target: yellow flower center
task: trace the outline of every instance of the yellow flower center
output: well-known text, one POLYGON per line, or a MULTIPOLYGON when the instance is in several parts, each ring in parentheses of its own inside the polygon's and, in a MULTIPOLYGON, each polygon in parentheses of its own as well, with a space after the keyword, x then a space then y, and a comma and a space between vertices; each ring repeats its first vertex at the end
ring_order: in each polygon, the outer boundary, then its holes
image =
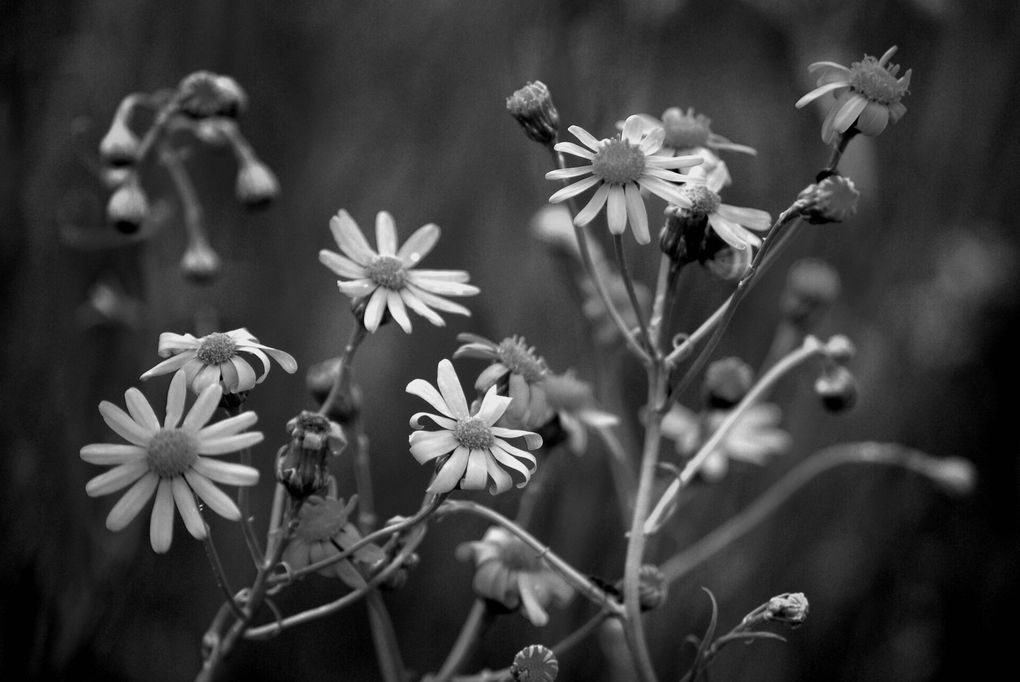
POLYGON ((637 181, 644 173, 646 168, 646 157, 639 147, 621 139, 612 139, 602 145, 592 161, 592 174, 611 184, 624 184, 637 181))
POLYGON ((471 450, 478 449, 489 449, 494 443, 494 437, 490 428, 480 419, 472 417, 466 419, 462 419, 458 421, 453 430, 453 434, 456 440, 463 446, 471 450))
POLYGON ((193 436, 179 429, 173 428, 164 428, 156 432, 147 445, 147 458, 150 469, 161 478, 166 479, 182 476, 185 472, 189 470, 198 459, 197 444, 193 436))
POLYGON ((866 56, 862 61, 851 64, 849 80, 851 88, 870 100, 885 105, 897 103, 907 91, 909 83, 909 78, 898 80, 895 76, 898 71, 899 67, 894 65, 884 67, 874 56, 866 56))
POLYGON ((673 107, 663 113, 662 120, 665 133, 665 146, 680 150, 706 146, 710 133, 710 119, 701 114, 695 114, 691 108, 685 113, 678 108, 673 107))
POLYGON ((196 352, 196 357, 205 365, 219 365, 229 361, 235 356, 237 347, 235 342, 231 337, 224 333, 213 333, 203 338, 196 352))
POLYGON ((683 196, 691 202, 691 206, 688 210, 691 215, 704 216, 709 214, 717 210, 721 202, 719 195, 705 186, 688 183, 679 189, 683 196))
POLYGON ((402 260, 394 256, 387 256, 381 255, 376 257, 366 268, 368 276, 376 284, 392 290, 399 290, 405 285, 406 273, 402 260))
POLYGON ((534 350, 528 347, 522 337, 514 337, 507 338, 500 342, 496 352, 500 362, 508 368, 511 372, 522 376, 530 384, 541 380, 546 375, 546 368, 543 361, 535 355, 534 350))

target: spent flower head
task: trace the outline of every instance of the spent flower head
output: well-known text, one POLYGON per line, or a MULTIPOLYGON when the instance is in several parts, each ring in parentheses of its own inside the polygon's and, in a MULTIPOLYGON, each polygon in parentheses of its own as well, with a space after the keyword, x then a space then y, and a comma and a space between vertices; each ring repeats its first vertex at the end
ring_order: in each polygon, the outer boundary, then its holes
POLYGON ((523 615, 533 624, 540 627, 548 622, 547 607, 553 603, 559 606, 567 604, 574 594, 574 588, 558 573, 554 571, 540 554, 517 537, 501 527, 491 527, 480 541, 463 543, 456 550, 457 557, 463 561, 474 559, 476 570, 473 585, 476 595, 495 601, 510 609, 523 608, 523 615))
POLYGON ((270 356, 286 371, 292 374, 298 369, 295 359, 286 352, 261 344, 245 327, 225 332, 215 332, 199 338, 190 334, 160 333, 158 355, 166 359, 140 376, 142 380, 173 372, 184 373, 193 392, 200 393, 209 385, 219 383, 227 394, 247 392, 265 379, 270 369, 270 356), (261 362, 263 370, 258 376, 246 356, 253 356, 261 362))
POLYGON ((547 403, 566 439, 567 447, 576 455, 584 454, 587 448, 588 436, 588 429, 610 428, 619 424, 619 418, 615 415, 599 408, 591 385, 579 379, 571 372, 560 374, 548 374, 544 382, 547 403))
POLYGON ((386 311, 406 333, 411 333, 412 326, 407 311, 407 307, 439 327, 445 324, 435 310, 470 316, 467 308, 448 300, 443 296, 470 296, 479 293, 479 289, 467 283, 470 277, 466 271, 418 269, 417 265, 433 248, 440 236, 440 227, 431 223, 418 228, 399 249, 393 216, 382 210, 376 216, 376 240, 378 251, 371 248, 361 230, 346 210, 341 209, 330 222, 330 229, 343 255, 324 249, 319 252, 319 261, 343 279, 338 282, 339 291, 356 301, 365 301, 364 324, 370 333, 377 330, 386 311))
POLYGON ((548 87, 539 80, 527 83, 506 99, 507 109, 522 127, 528 137, 534 141, 547 146, 553 143, 557 138, 560 122, 559 114, 552 100, 548 87))
POLYGON ((845 134, 851 127, 868 136, 876 136, 885 130, 890 122, 895 123, 906 113, 906 108, 900 101, 909 90, 912 71, 908 69, 902 77, 897 78, 899 66, 888 63, 898 48, 894 45, 878 59, 866 55, 860 62, 854 62, 848 67, 829 61, 812 63, 808 68, 809 72, 818 74, 817 87, 802 97, 795 106, 800 108, 828 93, 833 93, 836 97, 823 122, 821 136, 825 144, 833 144, 837 134, 845 134))
POLYGON ((631 116, 626 121, 619 137, 599 140, 579 126, 571 126, 567 129, 583 143, 584 147, 568 142, 556 143, 555 149, 590 161, 586 165, 549 171, 545 178, 552 180, 566 180, 587 176, 555 192, 548 201, 558 204, 595 187, 595 193, 574 218, 575 225, 586 226, 606 205, 608 226, 612 234, 622 234, 629 223, 639 244, 650 243, 647 211, 640 190, 646 190, 670 202, 677 203, 679 184, 696 180, 675 171, 694 166, 703 162, 699 156, 676 156, 658 155, 666 133, 659 127, 644 135, 641 117, 631 116))
POLYGON ((461 333, 456 338, 464 344, 454 352, 453 359, 465 357, 491 361, 490 365, 480 373, 475 383, 476 390, 483 394, 491 387, 495 386, 513 400, 506 414, 514 425, 537 426, 536 421, 546 416, 547 407, 544 380, 549 373, 544 359, 535 352, 535 348, 528 346, 524 338, 516 336, 508 337, 497 343, 475 334, 461 333))
MULTIPOLYGON (((359 541, 362 537, 355 525, 348 520, 357 502, 356 495, 346 504, 340 499, 315 495, 304 500, 298 514, 298 523, 281 559, 293 571, 332 557, 359 541)), ((362 572, 370 571, 386 559, 386 555, 378 545, 370 543, 355 551, 349 558, 341 559, 319 570, 320 575, 339 578, 350 587, 356 589, 367 584, 362 572)))
POLYGON ((264 440, 261 432, 242 432, 257 421, 256 413, 249 411, 207 426, 221 399, 222 390, 219 384, 210 384, 202 391, 185 417, 184 411, 187 392, 185 375, 177 373, 171 382, 168 393, 165 419, 162 424, 140 390, 131 387, 125 394, 127 412, 109 401, 100 402, 99 410, 108 426, 129 444, 93 444, 82 447, 79 455, 84 461, 99 465, 113 465, 112 469, 88 481, 85 492, 92 497, 110 494, 131 486, 107 515, 106 527, 114 531, 122 529, 135 518, 151 497, 156 497, 150 519, 150 541, 154 551, 161 553, 168 551, 172 541, 174 508, 178 509, 188 531, 196 539, 205 539, 207 530, 195 500, 195 494, 216 513, 230 520, 240 520, 241 513, 230 497, 217 488, 213 482, 241 486, 251 486, 258 482, 259 472, 251 467, 210 458, 248 448, 264 440))
POLYGON ((494 495, 509 490, 513 479, 506 469, 517 471, 525 479, 516 486, 526 486, 538 463, 533 455, 510 444, 506 439, 523 438, 528 449, 540 448, 542 440, 538 434, 528 431, 495 426, 513 400, 497 394, 495 385, 489 388, 480 404, 470 411, 459 379, 450 361, 445 359, 438 364, 436 387, 421 378, 407 384, 406 391, 423 399, 441 414, 421 412, 411 415, 410 424, 416 431, 409 436, 410 452, 420 464, 435 460, 439 462, 436 476, 426 491, 435 494, 446 493, 457 487, 470 490, 481 490, 491 478, 490 493, 494 495), (436 431, 422 431, 421 418, 427 418, 441 428, 436 431))
POLYGON ((832 174, 810 185, 800 192, 794 205, 800 216, 812 224, 824 224, 843 221, 855 214, 860 194, 851 179, 837 174, 832 174))

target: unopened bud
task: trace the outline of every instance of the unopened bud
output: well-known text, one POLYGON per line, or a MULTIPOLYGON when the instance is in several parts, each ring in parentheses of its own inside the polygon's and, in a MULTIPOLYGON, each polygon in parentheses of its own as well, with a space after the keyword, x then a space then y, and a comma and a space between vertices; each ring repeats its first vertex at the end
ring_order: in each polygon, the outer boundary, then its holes
POLYGON ((198 71, 184 78, 178 86, 178 98, 177 103, 180 110, 187 115, 199 119, 214 116, 224 116, 235 118, 247 107, 247 95, 237 82, 231 77, 206 71, 198 71))
POLYGON ((704 388, 705 398, 707 406, 714 409, 730 409, 742 400, 750 389, 754 379, 754 373, 749 365, 737 357, 729 357, 711 363, 705 373, 704 388))
POLYGON ((707 213, 692 211, 678 205, 668 205, 665 210, 666 222, 660 233, 660 250, 676 264, 683 265, 694 262, 709 263, 720 252, 730 247, 709 227, 707 213))
POLYGON ((770 599, 765 609, 764 616, 766 620, 788 623, 793 627, 797 627, 805 622, 809 611, 809 603, 804 593, 785 593, 770 599))
POLYGON ((126 124, 120 116, 115 116, 110 128, 100 143, 99 150, 100 155, 104 161, 112 166, 117 167, 132 165, 136 162, 140 143, 137 137, 126 124))
POLYGON ((857 383, 852 373, 845 366, 837 365, 827 368, 816 381, 814 387, 816 393, 820 398, 825 408, 832 412, 839 413, 850 409, 855 405, 857 398, 857 383))
POLYGON ((795 263, 788 272, 786 287, 780 299, 781 311, 787 321, 798 327, 805 328, 813 326, 817 320, 832 304, 838 298, 841 287, 838 273, 832 266, 818 259, 804 259, 795 263))
POLYGON ((323 416, 309 411, 303 411, 287 423, 287 431, 291 438, 290 443, 282 448, 278 455, 277 468, 277 479, 295 499, 303 499, 325 488, 329 482, 327 459, 329 454, 338 455, 347 442, 339 425, 323 416))
POLYGON ((551 95, 546 85, 540 81, 529 82, 514 93, 506 101, 507 109, 522 127, 529 138, 541 144, 549 146, 557 139, 560 122, 558 111, 552 101, 551 95))
POLYGON ((801 191, 795 204, 803 218, 811 224, 823 224, 842 221, 854 215, 860 193, 849 178, 835 174, 824 178, 801 191))
POLYGON ((140 185, 136 174, 132 173, 112 194, 107 205, 107 219, 120 233, 131 234, 137 232, 148 213, 149 207, 146 196, 140 185))
POLYGON ((203 239, 190 241, 180 261, 179 267, 184 278, 193 282, 201 284, 208 284, 217 278, 221 271, 221 259, 213 248, 203 239))
POLYGON ((516 682, 553 682, 558 675, 559 665, 554 653, 547 647, 538 644, 534 644, 524 648, 517 653, 510 668, 511 677, 516 682))
POLYGON ((272 202, 279 194, 280 188, 276 177, 267 165, 256 158, 244 159, 239 168, 236 181, 236 197, 241 203, 250 208, 256 208, 265 206, 272 202))

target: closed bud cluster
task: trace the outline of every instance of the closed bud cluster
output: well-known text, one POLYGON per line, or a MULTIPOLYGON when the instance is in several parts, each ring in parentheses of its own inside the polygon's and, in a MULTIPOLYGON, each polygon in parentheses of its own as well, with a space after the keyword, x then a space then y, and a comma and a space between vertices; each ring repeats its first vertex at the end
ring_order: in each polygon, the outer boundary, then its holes
POLYGON ((843 221, 855 214, 859 193, 851 179, 833 173, 801 191, 795 204, 801 216, 810 224, 823 224, 843 221))
POLYGON ((805 623, 809 610, 809 603, 804 593, 784 593, 770 599, 766 606, 764 614, 765 620, 789 623, 793 628, 805 623))
POLYGON ((339 425, 316 413, 304 411, 287 423, 287 431, 291 438, 289 444, 280 449, 277 464, 277 479, 295 499, 303 499, 320 491, 329 484, 329 476, 327 458, 330 453, 337 455, 347 443, 339 425))
POLYGON ((196 239, 190 241, 182 257, 179 265, 181 273, 187 280, 201 284, 206 284, 216 279, 221 271, 221 260, 217 253, 204 239, 196 239))
POLYGON ((754 372, 748 364, 736 357, 728 357, 712 363, 706 371, 704 386, 704 393, 707 406, 713 409, 730 409, 742 400, 750 389, 754 379, 754 372))
POLYGON ((801 329, 806 329, 814 326, 818 319, 833 303, 839 297, 841 286, 839 275, 833 267, 823 261, 816 259, 804 259, 797 262, 790 268, 787 278, 786 287, 780 299, 780 309, 786 321, 801 329))
POLYGON ((239 202, 250 208, 256 208, 265 206, 272 202, 279 194, 280 190, 279 183, 275 175, 268 166, 255 157, 243 159, 238 170, 235 192, 239 202))
POLYGON ((106 212, 108 221, 121 233, 130 234, 137 232, 148 214, 149 208, 147 197, 141 187, 136 174, 131 173, 127 178, 112 194, 107 204, 106 212))
POLYGON ((180 111, 193 118, 199 119, 215 116, 223 116, 235 118, 242 113, 247 106, 247 95, 237 82, 231 77, 206 71, 197 71, 184 78, 178 86, 177 105, 180 111))
POLYGON ((547 146, 552 145, 557 138, 560 122, 558 111, 553 103, 548 87, 540 81, 528 82, 528 83, 507 98, 506 105, 509 112, 523 128, 527 136, 534 141, 547 146))

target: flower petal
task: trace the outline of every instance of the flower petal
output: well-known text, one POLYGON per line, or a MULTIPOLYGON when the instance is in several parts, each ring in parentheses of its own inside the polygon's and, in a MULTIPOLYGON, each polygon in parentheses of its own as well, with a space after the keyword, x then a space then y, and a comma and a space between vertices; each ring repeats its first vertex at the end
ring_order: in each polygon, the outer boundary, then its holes
POLYGON ((167 357, 172 354, 176 355, 185 351, 191 351, 191 353, 184 352, 185 355, 192 355, 202 342, 191 334, 179 334, 168 332, 164 332, 160 334, 157 349, 157 353, 159 357, 167 357))
POLYGON ((329 227, 337 244, 343 252, 355 262, 361 265, 367 265, 377 254, 371 248, 357 224, 346 210, 342 209, 330 220, 329 227))
POLYGON ((378 211, 376 218, 376 242, 379 255, 388 256, 395 256, 397 247, 397 237, 394 219, 391 214, 386 211, 378 211))
POLYGON ((795 104, 795 108, 802 108, 811 102, 828 93, 838 89, 848 87, 848 82, 836 81, 827 83, 816 88, 801 97, 795 104))
POLYGON ((592 221, 606 202, 610 189, 610 184, 602 183, 595 192, 584 208, 574 217, 573 221, 576 226, 582 226, 586 225, 592 221))
POLYGON ((840 133, 845 133, 858 118, 868 103, 867 99, 861 95, 854 93, 847 102, 841 106, 833 121, 833 128, 840 133))
POLYGON ((264 435, 260 432, 247 432, 239 434, 211 439, 199 439, 197 449, 199 455, 217 455, 226 454, 254 446, 264 440, 264 435))
POLYGON ((631 115, 625 120, 621 135, 621 139, 635 145, 639 143, 642 135, 645 131, 646 127, 641 116, 637 115, 631 115))
POLYGON ((183 478, 177 477, 171 480, 173 497, 177 507, 188 531, 196 539, 203 540, 207 535, 206 525, 198 509, 193 493, 183 478))
POLYGON ((589 160, 593 159, 596 153, 571 142, 561 142, 554 145, 554 150, 589 160))
POLYGON ((138 514, 153 494, 160 480, 156 474, 151 472, 137 481, 118 501, 108 514, 106 521, 106 528, 112 531, 119 531, 129 524, 138 514))
POLYGON ((337 275, 344 278, 351 279, 360 279, 366 277, 366 271, 364 267, 345 257, 332 251, 325 249, 319 250, 319 261, 337 275))
POLYGON ((104 420, 109 427, 120 436, 134 445, 146 446, 154 432, 147 429, 133 420, 126 412, 116 405, 108 401, 102 401, 99 405, 99 410, 104 420))
POLYGON ((438 225, 430 223, 421 227, 412 234, 397 252, 397 256, 402 262, 406 268, 414 267, 431 251, 442 233, 438 225))
POLYGON ((426 305, 409 289, 405 287, 398 292, 405 305, 421 316, 424 317, 435 326, 444 326, 445 322, 438 314, 433 311, 426 305))
POLYGON ((240 511, 228 495, 219 489, 208 479, 192 470, 185 472, 184 476, 193 491, 214 511, 228 520, 237 521, 241 519, 240 511))
POLYGON ((455 370, 451 362, 446 359, 442 359, 437 366, 437 386, 446 404, 449 408, 454 418, 464 419, 469 417, 468 407, 466 398, 455 370))
POLYGON ((91 497, 103 496, 120 490, 135 482, 150 470, 147 458, 138 458, 121 464, 89 480, 85 487, 86 494, 91 497))
POLYGON ((90 444, 81 448, 80 453, 81 459, 91 464, 100 465, 120 465, 146 457, 146 449, 135 445, 119 444, 90 444))
POLYGON ((257 484, 260 475, 258 470, 250 466, 200 457, 193 465, 193 470, 211 480, 218 483, 236 486, 252 486, 257 484))
POLYGON ((584 144, 592 150, 597 152, 601 145, 600 141, 587 131, 579 126, 573 125, 568 127, 568 131, 572 134, 584 144))
POLYGON ((401 328, 406 333, 410 334, 412 331, 412 326, 402 299, 398 291, 386 289, 387 295, 387 308, 392 318, 401 328))
POLYGON ((485 394, 481 405, 478 411, 474 416, 484 422, 486 426, 492 427, 503 415, 513 400, 508 397, 497 394, 497 386, 492 385, 485 394))
POLYGON ((409 439, 410 452, 420 465, 436 458, 450 453, 458 446, 458 442, 451 431, 445 430, 439 431, 417 431, 410 434, 409 439))
POLYGON ((512 487, 512 477, 503 469, 499 465, 495 458, 489 453, 485 460, 488 475, 493 481, 493 485, 489 487, 490 494, 494 495, 504 493, 512 487))
POLYGON ((407 281, 424 290, 442 296, 468 296, 477 294, 481 291, 477 287, 442 277, 435 277, 424 271, 412 271, 407 272, 407 281))
POLYGON ((386 309, 387 291, 385 287, 378 287, 371 296, 364 310, 364 324, 366 329, 370 332, 374 333, 378 328, 386 309))
POLYGON ((184 411, 187 392, 187 377, 184 371, 179 370, 174 376, 171 381, 167 396, 166 413, 164 423, 164 428, 175 428, 179 424, 184 411))
POLYGON ((625 231, 627 220, 625 192, 621 185, 611 185, 608 197, 607 208, 607 220, 609 229, 611 233, 617 235, 621 234, 625 231))
POLYGON ((343 281, 337 281, 338 288, 343 294, 355 299, 368 295, 378 287, 376 283, 369 279, 364 279, 347 282, 343 281))
POLYGON ((201 392, 182 423, 180 429, 195 433, 209 422, 219 404, 222 394, 222 388, 216 383, 207 387, 201 392))
POLYGON ((469 454, 469 450, 465 447, 461 446, 456 448, 450 458, 444 463, 426 492, 436 494, 448 492, 455 488, 464 474, 469 454))
POLYGON ((436 309, 446 312, 470 316, 470 310, 463 306, 436 295, 408 282, 406 286, 422 303, 436 309))
POLYGON ((436 410, 447 417, 454 418, 454 413, 438 390, 428 382, 422 379, 416 379, 409 382, 405 389, 406 392, 419 397, 426 401, 436 410))
POLYGON ((141 380, 147 380, 153 377, 173 372, 178 370, 195 357, 193 353, 182 353, 172 356, 162 361, 155 366, 143 373, 140 377, 141 380))
POLYGON ((555 192, 549 199, 549 203, 559 203, 582 193, 602 181, 598 176, 593 175, 568 185, 555 192))
POLYGON ((252 411, 248 411, 218 422, 200 429, 197 433, 198 440, 210 440, 234 435, 255 424, 258 418, 256 413, 252 411))
POLYGON ((540 434, 525 430, 513 429, 504 427, 492 426, 491 429, 494 436, 501 438, 516 438, 521 437, 525 438, 526 446, 530 449, 535 449, 542 446, 543 440, 540 434))
POLYGON ((160 479, 150 519, 150 542, 153 550, 158 553, 164 553, 169 550, 172 540, 174 523, 174 500, 171 481, 167 479, 160 479))
POLYGON ((426 417, 442 428, 448 430, 456 428, 457 420, 431 413, 423 412, 418 412, 413 414, 409 421, 409 427, 416 429, 421 429, 425 427, 421 423, 421 419, 426 417))
POLYGON ((647 213, 644 202, 637 185, 633 183, 628 183, 625 187, 625 195, 628 219, 636 240, 640 244, 646 244, 650 243, 650 236, 647 213))
POLYGON ((770 229, 772 222, 771 216, 768 212, 757 209, 733 206, 725 204, 721 204, 717 209, 717 213, 724 218, 737 223, 755 231, 766 231, 770 229))
POLYGON ((545 176, 547 180, 564 180, 592 173, 592 165, 586 166, 580 166, 557 169, 547 172, 545 176))
POLYGON ((477 449, 470 450, 462 486, 465 490, 480 490, 485 488, 488 478, 486 463, 487 455, 487 450, 477 449))

